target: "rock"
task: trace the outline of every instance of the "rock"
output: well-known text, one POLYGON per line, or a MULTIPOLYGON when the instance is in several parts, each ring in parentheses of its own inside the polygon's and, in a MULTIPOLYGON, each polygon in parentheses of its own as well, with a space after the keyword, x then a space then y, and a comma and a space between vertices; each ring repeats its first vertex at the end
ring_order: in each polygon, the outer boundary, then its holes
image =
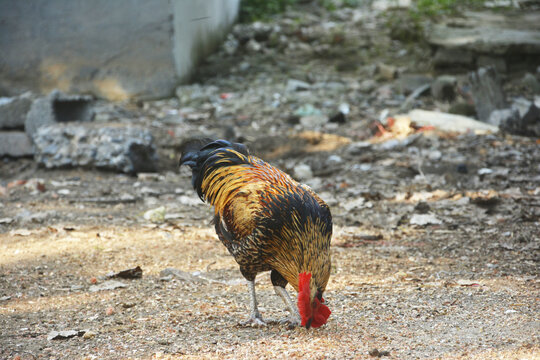
POLYGON ((300 180, 305 180, 309 179, 313 177, 313 173, 311 168, 309 165, 305 164, 299 164, 294 167, 294 173, 296 178, 300 180))
POLYGON ((82 337, 84 338, 82 339, 90 339, 94 338, 97 334, 96 332, 89 330, 87 331, 86 331, 82 337))
POLYGON ((0 97, 0 129, 23 129, 27 114, 30 109, 32 102, 32 96, 29 92, 16 97, 0 97))
POLYGON ((536 77, 536 76, 531 73, 526 73, 521 81, 524 87, 535 94, 540 94, 540 83, 536 77))
POLYGON ((367 79, 360 82, 358 89, 362 92, 371 92, 377 87, 377 83, 375 80, 371 79, 367 79))
POLYGON ((250 39, 246 44, 245 47, 247 52, 252 54, 260 52, 262 50, 262 46, 255 40, 254 39, 250 39))
POLYGON ((202 86, 199 84, 194 84, 190 85, 183 85, 176 88, 176 95, 179 100, 181 106, 197 104, 201 104, 205 102, 209 102, 213 96, 217 96, 218 90, 217 86, 202 86))
MULTIPOLYGON (((537 97, 534 103, 523 98, 516 99, 512 104, 511 111, 514 116, 507 116, 501 119, 500 128, 513 134, 528 136, 540 136, 540 97, 537 97)), ((495 118, 498 113, 493 115, 495 118)), ((507 115, 506 111, 503 115, 507 115)))
POLYGON ((144 218, 145 219, 155 223, 161 223, 164 221, 166 212, 166 208, 164 206, 160 206, 160 207, 146 211, 143 216, 144 218))
POLYGON ((232 34, 228 34, 226 39, 222 45, 223 49, 227 55, 231 56, 235 54, 239 46, 239 43, 237 39, 232 34))
POLYGON ((0 157, 5 156, 15 157, 19 157, 32 156, 33 154, 32 142, 28 135, 22 131, 0 131, 0 157))
POLYGON ((439 225, 443 222, 434 215, 432 214, 427 213, 429 214, 414 214, 411 216, 410 223, 412 225, 426 226, 427 225, 439 225))
POLYGON ((437 100, 446 101, 450 102, 454 100, 456 96, 456 90, 457 80, 454 76, 444 75, 436 78, 433 82, 431 86, 431 92, 433 97, 437 100))
POLYGON ((142 278, 142 274, 143 272, 139 265, 137 267, 120 271, 120 272, 106 274, 108 278, 116 278, 133 279, 142 278))
POLYGON ((498 127, 463 116, 445 113, 415 109, 408 113, 408 116, 412 122, 419 126, 433 126, 443 131, 462 132, 474 131, 478 133, 494 132, 498 132, 498 127))
POLYGON ((517 112, 512 109, 508 108, 508 109, 495 110, 491 113, 487 123, 503 128, 508 123, 516 121, 519 117, 517 112))
POLYGON ((182 281, 197 283, 203 283, 207 282, 206 279, 200 277, 184 271, 172 268, 166 268, 160 272, 160 281, 170 281, 173 277, 178 279, 182 281))
POLYGON ((33 138, 35 146, 35 158, 39 163, 47 168, 75 167, 98 168, 128 173, 155 172, 157 167, 157 157, 151 133, 147 130, 137 127, 108 126, 64 124, 44 126, 39 129, 33 138))
POLYGON ((47 335, 47 339, 48 341, 55 340, 62 340, 71 338, 77 336, 82 336, 88 331, 86 330, 67 330, 63 331, 52 331, 47 335))
POLYGON ((322 114, 320 110, 316 108, 312 105, 308 103, 308 104, 303 105, 297 109, 294 113, 294 115, 302 117, 303 116, 320 115, 322 114))
POLYGON ((287 87, 284 89, 289 92, 298 91, 303 91, 311 89, 311 85, 304 81, 297 80, 293 79, 289 79, 287 82, 287 87))
POLYGON ((450 68, 471 68, 474 62, 474 58, 472 52, 465 50, 458 49, 454 48, 439 48, 436 52, 434 57, 433 62, 435 68, 443 69, 450 68))
POLYGON ((40 127, 57 123, 76 122, 74 121, 85 122, 93 121, 94 113, 92 106, 93 99, 89 96, 69 95, 64 94, 58 90, 54 90, 46 97, 39 98, 34 100, 26 117, 25 124, 25 129, 28 135, 32 137, 40 127))
POLYGON ((396 78, 398 74, 397 68, 395 66, 389 65, 383 63, 379 63, 377 67, 377 71, 380 76, 384 79, 388 80, 392 80, 396 78))
POLYGON ((481 121, 488 122, 491 112, 498 109, 503 109, 507 107, 500 81, 496 72, 492 66, 487 68, 481 68, 477 71, 469 73, 469 78, 472 88, 472 96, 473 96, 478 117, 481 121))
POLYGON ((94 285, 90 286, 89 291, 91 292, 95 292, 109 290, 113 290, 119 288, 123 288, 127 287, 127 285, 121 282, 113 280, 109 280, 102 283, 98 285, 94 285))
POLYGON ((304 127, 310 129, 318 128, 319 127, 325 124, 329 121, 328 117, 327 117, 323 115, 310 115, 308 116, 304 116, 300 118, 300 124, 304 127))

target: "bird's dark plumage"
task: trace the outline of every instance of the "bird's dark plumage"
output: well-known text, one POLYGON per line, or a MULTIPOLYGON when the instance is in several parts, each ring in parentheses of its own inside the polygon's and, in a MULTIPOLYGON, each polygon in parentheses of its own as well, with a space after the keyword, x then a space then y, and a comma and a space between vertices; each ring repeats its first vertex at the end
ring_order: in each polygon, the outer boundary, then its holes
POLYGON ((253 281, 258 272, 272 270, 272 281, 274 285, 283 287, 288 281, 298 292, 299 288, 299 273, 311 273, 308 283, 310 301, 325 290, 330 273, 330 242, 332 231, 332 221, 329 206, 309 188, 296 182, 288 175, 258 158, 251 156, 244 145, 223 140, 186 143, 179 165, 189 165, 192 170, 192 185, 202 200, 214 206, 215 214, 215 229, 221 241, 239 264, 241 272, 249 281, 253 281))

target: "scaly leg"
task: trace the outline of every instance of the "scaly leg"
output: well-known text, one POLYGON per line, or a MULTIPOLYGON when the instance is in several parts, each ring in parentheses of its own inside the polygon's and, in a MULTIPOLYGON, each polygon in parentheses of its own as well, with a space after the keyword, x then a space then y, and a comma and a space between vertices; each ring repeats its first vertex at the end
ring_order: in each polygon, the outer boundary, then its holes
POLYGON ((300 315, 295 304, 292 300, 287 291, 284 287, 278 286, 274 286, 274 289, 277 295, 281 297, 283 301, 288 308, 290 312, 290 317, 284 319, 279 322, 284 323, 289 323, 290 326, 293 327, 299 326, 301 322, 300 315))
POLYGON ((251 281, 248 281, 248 286, 250 297, 250 304, 251 308, 250 319, 241 323, 243 325, 260 326, 264 326, 267 324, 263 320, 258 310, 258 305, 256 297, 255 288, 255 280, 251 281))

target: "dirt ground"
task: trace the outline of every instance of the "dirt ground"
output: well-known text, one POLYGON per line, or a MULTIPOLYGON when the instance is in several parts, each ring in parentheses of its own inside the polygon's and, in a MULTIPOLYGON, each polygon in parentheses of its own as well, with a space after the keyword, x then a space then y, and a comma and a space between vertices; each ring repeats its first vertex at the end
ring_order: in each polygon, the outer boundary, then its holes
MULTIPOLYGON (((358 155, 351 155, 347 147, 335 151, 344 161, 321 181, 318 191, 331 203, 336 227, 332 245, 333 270, 326 297, 333 313, 328 324, 320 329, 290 329, 274 323, 264 328, 242 327, 239 323, 249 315, 247 290, 235 263, 212 231, 210 210, 196 198, 190 187, 187 171, 135 177, 81 170, 45 171, 28 162, 16 176, 43 181, 44 191, 32 189, 33 180, 12 188, 1 205, 4 216, 29 211, 32 221, 3 225, 0 237, 0 321, 1 359, 200 358, 367 358, 378 355, 396 359, 421 358, 533 359, 539 357, 538 205, 538 146, 534 140, 514 137, 468 135, 467 141, 458 137, 446 139, 425 133, 416 145, 421 149, 436 141, 439 149, 458 146, 471 166, 480 163, 494 168, 511 166, 508 175, 455 174, 444 161, 425 166, 423 180, 411 168, 416 155, 401 151, 364 150, 362 156, 370 159, 371 169, 364 171, 356 169, 358 155), (90 286, 106 283, 105 275, 138 266, 143 269, 142 279, 121 280, 127 287, 93 292, 90 286), (167 206, 168 221, 156 224, 144 219, 143 212, 161 205, 167 206), (434 215, 441 223, 422 225, 410 224, 414 214, 434 215), (51 331, 85 330, 70 339, 46 340, 51 331), (161 270, 173 268, 192 274, 184 279, 160 276, 161 270), (513 159, 498 155, 494 148, 521 154, 513 159), (349 199, 363 199, 361 207, 347 206, 349 199)), ((273 292, 268 274, 261 274, 257 286, 263 316, 271 320, 285 316, 282 303, 273 292)), ((327 152, 306 154, 307 159, 322 161, 327 152)))
MULTIPOLYGON (((333 55, 312 60, 286 52, 211 59, 201 68, 200 79, 218 95, 218 104, 207 99, 190 102, 188 121, 168 121, 180 104, 176 99, 139 103, 105 104, 107 114, 100 121, 136 124, 152 130, 160 158, 160 173, 134 176, 88 169, 47 170, 37 166, 32 159, 3 159, 0 166, 0 359, 289 359, 536 359, 540 359, 540 276, 540 147, 537 139, 503 134, 446 133, 408 128, 405 134, 374 125, 384 109, 400 106, 404 97, 394 97, 390 79, 377 79, 374 89, 359 90, 359 82, 370 77, 372 55, 389 60, 402 50, 371 22, 357 22, 351 29, 378 45, 359 68, 347 68, 348 55, 341 40, 325 48, 333 55), (176 168, 181 142, 200 135, 226 137, 247 143, 252 152, 310 185, 331 207, 334 223, 332 246, 332 273, 325 297, 332 312, 328 324, 318 329, 290 328, 271 321, 286 316, 282 302, 273 292, 268 273, 258 275, 257 288, 262 316, 270 322, 267 327, 247 327, 240 325, 249 312, 247 287, 235 263, 213 231, 211 209, 200 201, 191 188, 189 171, 176 168), (312 91, 319 104, 348 102, 351 110, 345 121, 305 130, 290 109, 309 100, 295 93, 284 100, 275 94, 286 82, 308 72, 310 82, 324 84, 312 91), (143 277, 133 279, 109 278, 108 274, 140 266, 143 277), (234 65, 250 60, 243 74, 234 65), (121 287, 99 290, 117 280, 121 287), (69 338, 53 338, 64 330, 69 338)), ((411 49, 398 60, 400 67, 421 66, 426 57, 423 49, 411 49)), ((428 96, 421 101, 424 108, 445 107, 428 96)), ((318 26, 318 18, 311 16, 312 27, 318 26)))

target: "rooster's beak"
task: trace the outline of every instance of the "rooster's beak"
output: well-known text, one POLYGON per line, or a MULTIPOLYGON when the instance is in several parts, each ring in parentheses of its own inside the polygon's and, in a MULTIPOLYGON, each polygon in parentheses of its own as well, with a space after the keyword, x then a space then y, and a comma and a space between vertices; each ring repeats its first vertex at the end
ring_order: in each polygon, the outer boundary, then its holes
POLYGON ((312 321, 313 321, 313 317, 312 317, 310 318, 309 318, 305 326, 307 328, 305 329, 310 329, 312 321))

